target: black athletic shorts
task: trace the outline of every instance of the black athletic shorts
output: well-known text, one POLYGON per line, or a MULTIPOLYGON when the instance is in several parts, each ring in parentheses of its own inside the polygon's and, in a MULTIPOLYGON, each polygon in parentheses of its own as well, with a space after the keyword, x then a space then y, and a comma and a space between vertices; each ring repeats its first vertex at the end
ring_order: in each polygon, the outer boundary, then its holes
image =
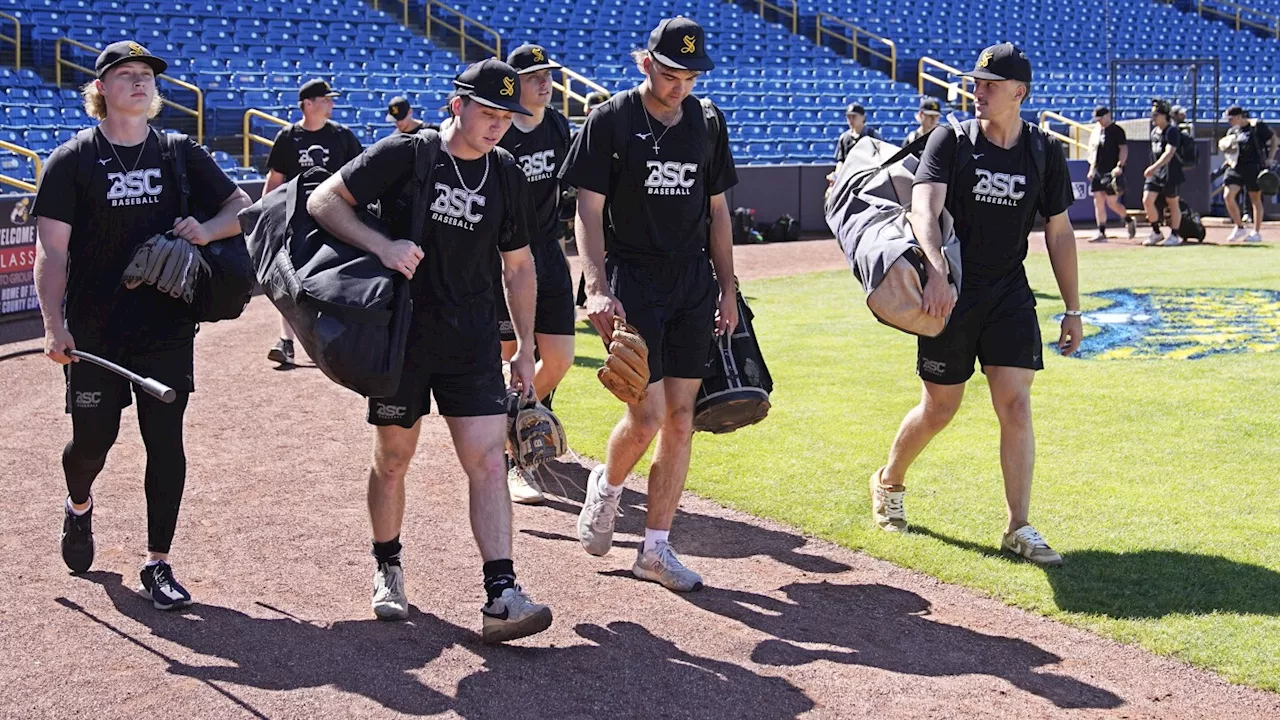
POLYGON ((1261 190, 1258 184, 1258 176, 1261 172, 1261 167, 1253 169, 1245 168, 1229 168, 1225 174, 1224 184, 1228 186, 1237 186, 1242 187, 1249 192, 1256 192, 1261 190))
POLYGON ((639 263, 608 258, 605 264, 611 290, 622 304, 628 322, 636 327, 648 345, 651 382, 656 382, 664 377, 700 379, 705 376, 707 360, 714 338, 714 325, 718 294, 709 259, 705 256, 689 259, 673 259, 656 263, 639 263))
MULTIPOLYGON (((127 344, 123 347, 109 348, 94 342, 87 338, 76 337, 77 349, 97 355, 144 377, 154 378, 180 393, 194 392, 194 343, 191 337, 180 337, 169 340, 127 344)), ((130 382, 116 374, 89 361, 83 359, 63 366, 66 382, 66 413, 71 414, 78 411, 109 410, 116 411, 129 406, 132 402, 130 382)), ((141 389, 135 388, 132 392, 141 393, 141 389)))
POLYGON ((918 338, 918 356, 917 373, 923 380, 944 385, 963 384, 973 375, 975 358, 984 366, 1003 366, 1043 370, 1041 338, 1034 296, 1023 271, 1020 270, 997 282, 980 286, 965 285, 945 330, 936 338, 918 338))
POLYGON ((1179 197, 1180 187, 1180 183, 1169 184, 1167 183, 1162 183, 1148 179, 1144 184, 1144 190, 1155 192, 1162 198, 1167 199, 1171 198, 1175 199, 1179 197))
MULTIPOLYGON (((537 272, 537 294, 534 327, 535 333, 551 335, 574 335, 576 318, 572 283, 567 260, 558 242, 540 242, 530 246, 537 272)), ((498 310, 498 325, 501 341, 516 341, 516 335, 504 294, 500 278, 495 284, 495 299, 498 310)))
POLYGON ((1113 196, 1124 193, 1126 186, 1123 176, 1117 176, 1113 185, 1109 180, 1110 172, 1098 174, 1091 182, 1091 193, 1104 192, 1108 195, 1113 196))

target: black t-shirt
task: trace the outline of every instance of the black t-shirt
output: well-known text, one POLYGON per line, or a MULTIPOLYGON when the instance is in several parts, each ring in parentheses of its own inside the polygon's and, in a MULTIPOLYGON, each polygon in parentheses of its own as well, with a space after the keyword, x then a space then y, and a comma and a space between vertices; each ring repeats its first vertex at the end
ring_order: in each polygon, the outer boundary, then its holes
POLYGON ((415 125, 409 129, 405 130, 397 128, 397 132, 407 134, 414 134, 424 129, 428 126, 421 121, 415 119, 414 121, 415 125))
POLYGON ((494 275, 492 262, 496 252, 510 252, 529 245, 528 230, 523 221, 527 196, 523 174, 504 152, 496 150, 477 160, 457 160, 457 168, 442 146, 430 179, 432 203, 428 215, 428 238, 409 238, 412 221, 412 182, 416 136, 396 133, 378 142, 341 169, 340 175, 358 207, 379 200, 393 239, 413 239, 425 252, 411 283, 416 329, 429 336, 434 369, 441 372, 468 372, 481 369, 492 363, 498 340, 493 287, 500 279, 494 275), (515 212, 515 232, 506 241, 500 241, 499 232, 504 215, 515 212), (499 175, 505 173, 514 208, 504 208, 499 175))
POLYGON ((1263 122, 1259 120, 1256 125, 1248 124, 1238 127, 1232 126, 1226 134, 1235 136, 1239 154, 1236 164, 1237 170, 1245 169, 1261 171, 1263 162, 1267 159, 1267 149, 1274 132, 1263 122))
POLYGON ((954 219, 956 234, 961 243, 964 285, 989 285, 1021 270, 1028 248, 1028 238, 1038 211, 1045 219, 1065 212, 1073 200, 1065 156, 1059 143, 1047 139, 1043 187, 1031 155, 1029 130, 1025 128, 1016 145, 1007 150, 990 143, 979 133, 971 160, 961 169, 958 178, 952 175, 958 142, 955 132, 945 127, 931 133, 915 175, 915 183, 943 183, 948 185, 947 207, 954 219))
POLYGON ((568 136, 567 123, 554 108, 547 108, 542 122, 529 132, 523 131, 513 123, 499 144, 516 158, 528 183, 529 198, 536 221, 530 232, 533 242, 540 244, 555 243, 560 235, 559 206, 560 202, 560 182, 557 171, 568 150, 568 136))
POLYGON ((862 135, 855 135, 852 129, 846 129, 839 138, 836 145, 835 159, 837 163, 843 162, 852 148, 858 140, 864 137, 878 138, 876 131, 870 127, 864 127, 862 135))
MULTIPOLYGON (((917 128, 910 132, 903 142, 902 147, 909 145, 920 137, 925 134, 920 128, 917 128)), ((934 129, 938 129, 936 125, 934 129)), ((928 132, 932 133, 932 130, 928 132)))
POLYGON ((1095 159, 1094 171, 1100 175, 1109 173, 1118 165, 1120 156, 1120 149, 1125 146, 1127 139, 1126 133, 1118 124, 1112 123, 1095 135, 1095 159))
POLYGON ((329 120, 323 127, 316 131, 307 131, 299 123, 279 130, 267 161, 268 168, 284 175, 285 181, 291 180, 312 167, 321 166, 334 173, 353 158, 360 154, 362 147, 358 139, 349 128, 329 120))
MULTIPOLYGON (((100 130, 94 129, 91 142, 82 146, 75 138, 55 149, 43 169, 33 214, 72 225, 69 243, 65 315, 73 335, 110 339, 190 337, 194 330, 189 304, 146 285, 128 291, 120 282, 137 246, 154 235, 170 231, 179 213, 180 194, 171 164, 162 161, 159 133, 153 129, 142 146, 112 146, 100 130), (81 186, 80 153, 89 153, 87 186, 81 186)), ((212 215, 237 188, 202 147, 190 138, 176 149, 184 153, 190 189, 189 214, 199 207, 212 215)))
POLYGON ((680 123, 668 128, 647 114, 637 88, 619 93, 592 111, 571 148, 560 174, 566 184, 608 196, 612 168, 615 156, 623 165, 615 194, 607 198, 609 217, 605 224, 613 226, 608 248, 609 255, 640 262, 705 256, 709 235, 709 199, 737 185, 737 176, 722 115, 718 137, 712 143, 702 105, 692 94, 686 98, 680 123), (615 147, 615 133, 620 122, 627 135, 625 147, 615 147))
POLYGON ((1154 164, 1165 152, 1166 147, 1173 146, 1175 152, 1170 162, 1156 171, 1148 181, 1163 185, 1177 185, 1182 183, 1184 178, 1181 163, 1176 151, 1181 141, 1181 133, 1176 125, 1170 123, 1163 131, 1153 125, 1151 129, 1150 139, 1151 147, 1151 163, 1154 164))

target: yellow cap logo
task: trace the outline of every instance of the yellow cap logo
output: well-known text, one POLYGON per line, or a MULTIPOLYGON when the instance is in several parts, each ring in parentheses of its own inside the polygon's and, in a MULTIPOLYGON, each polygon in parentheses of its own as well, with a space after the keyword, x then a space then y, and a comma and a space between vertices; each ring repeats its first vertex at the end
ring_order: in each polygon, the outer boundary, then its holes
POLYGON ((504 96, 510 97, 514 95, 514 82, 512 78, 508 77, 504 77, 502 83, 503 86, 499 93, 504 96))
POLYGON ((542 49, 538 47, 532 47, 532 53, 535 61, 540 62, 545 62, 545 57, 544 53, 542 49))
POLYGON ((693 54, 696 50, 695 37, 690 35, 683 36, 683 46, 681 49, 681 54, 693 54))
POLYGON ((129 50, 129 56, 143 56, 147 55, 147 51, 140 45, 132 42, 128 44, 129 50))
POLYGON ((994 52, 990 50, 986 50, 981 55, 977 63, 977 67, 986 68, 994 56, 994 52))

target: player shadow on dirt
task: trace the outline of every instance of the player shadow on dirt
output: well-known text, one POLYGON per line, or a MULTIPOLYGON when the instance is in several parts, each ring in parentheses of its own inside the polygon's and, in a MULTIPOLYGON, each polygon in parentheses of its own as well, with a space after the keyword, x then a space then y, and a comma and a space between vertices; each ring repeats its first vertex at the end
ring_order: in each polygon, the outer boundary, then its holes
POLYGON ((330 687, 367 698, 392 711, 417 716, 453 711, 464 717, 623 717, 643 709, 648 716, 687 717, 709 707, 729 718, 793 717, 813 709, 814 703, 787 680, 762 676, 730 663, 693 655, 635 623, 579 624, 573 630, 588 643, 561 647, 485 646, 475 632, 411 607, 408 622, 390 623, 370 619, 341 621, 327 625, 306 621, 270 604, 259 602, 264 617, 255 617, 234 609, 198 603, 180 612, 159 612, 123 584, 119 573, 90 572, 82 577, 101 585, 118 613, 148 628, 153 636, 207 658, 206 664, 189 664, 154 648, 146 635, 136 638, 63 597, 56 601, 167 661, 169 673, 200 680, 259 717, 252 705, 234 695, 235 685, 278 691, 330 687), (484 666, 461 680, 455 699, 418 680, 433 673, 431 664, 454 646, 480 657, 484 666))
POLYGON ((933 677, 952 677, 980 674, 1001 678, 1017 688, 1047 700, 1061 708, 1116 708, 1124 701, 1113 693, 1072 677, 1035 669, 1060 662, 1061 658, 1024 640, 987 634, 929 619, 930 602, 911 591, 878 584, 845 585, 822 582, 795 582, 779 589, 786 599, 742 591, 711 588, 679 596, 697 607, 774 636, 757 644, 750 659, 762 665, 797 666, 823 660, 878 668, 896 673, 933 677))
MULTIPOLYGON (((1065 565, 1045 570, 1057 605, 1062 610, 1104 615, 1115 618, 1157 618, 1172 614, 1209 614, 1215 612, 1280 616, 1280 574, 1267 568, 1240 562, 1219 556, 1160 550, 1145 550, 1123 553, 1099 550, 1082 550, 1063 554, 1065 565)), ((953 538, 914 524, 910 533, 924 535, 963 549, 1012 562, 1022 562, 992 547, 953 538)))
MULTIPOLYGON (((774 530, 743 522, 694 513, 679 509, 675 517, 673 546, 682 555, 723 559, 733 559, 764 555, 771 557, 779 562, 808 572, 833 574, 850 570, 848 565, 822 556, 799 552, 808 542, 806 538, 796 533, 774 530)), ((566 529, 572 533, 585 495, 584 491, 589 471, 578 463, 551 462, 540 474, 553 473, 561 478, 561 482, 545 482, 545 486, 554 494, 547 497, 542 506, 573 516, 566 529), (557 496, 563 492, 564 500, 557 496)), ((647 495, 627 488, 624 492, 620 506, 623 514, 617 519, 616 532, 643 536, 647 495)), ((526 529, 522 533, 543 539, 578 542, 576 535, 551 533, 526 529)), ((636 548, 636 542, 615 541, 614 546, 636 548)))

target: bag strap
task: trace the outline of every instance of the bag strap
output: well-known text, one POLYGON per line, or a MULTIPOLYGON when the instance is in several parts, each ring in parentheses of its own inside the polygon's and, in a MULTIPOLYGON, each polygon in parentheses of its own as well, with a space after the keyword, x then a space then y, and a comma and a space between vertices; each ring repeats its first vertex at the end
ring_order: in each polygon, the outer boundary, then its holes
POLYGON ((431 180, 441 147, 442 139, 439 131, 424 128, 413 135, 415 152, 412 182, 415 187, 411 223, 410 227, 412 239, 417 242, 425 238, 428 226, 427 218, 432 203, 430 194, 433 190, 431 180))
POLYGON ((185 218, 190 214, 189 209, 190 186, 187 171, 185 146, 188 136, 181 134, 172 134, 151 130, 156 133, 161 151, 162 161, 170 163, 179 189, 179 217, 185 218))

